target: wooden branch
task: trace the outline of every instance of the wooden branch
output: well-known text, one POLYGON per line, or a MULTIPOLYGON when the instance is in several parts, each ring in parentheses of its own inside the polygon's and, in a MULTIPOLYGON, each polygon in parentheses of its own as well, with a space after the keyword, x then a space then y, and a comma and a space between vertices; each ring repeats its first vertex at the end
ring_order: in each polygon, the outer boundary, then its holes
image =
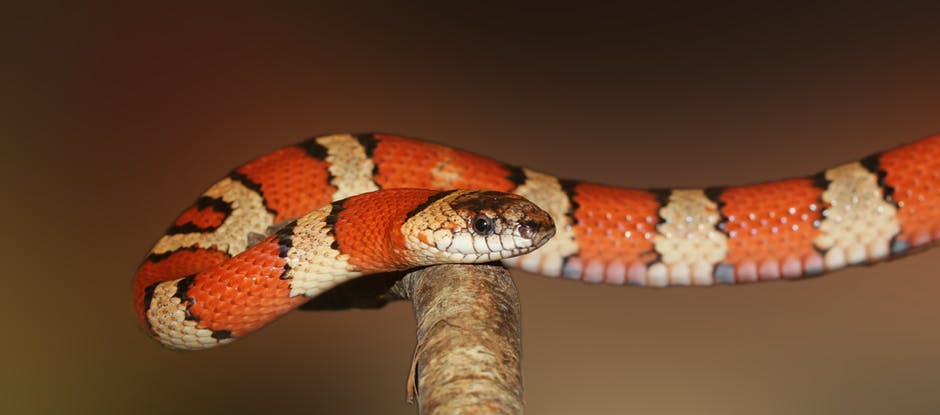
POLYGON ((390 291, 392 295, 412 301, 417 317, 417 345, 408 384, 409 401, 417 391, 420 415, 461 414, 521 414, 523 410, 522 396, 520 307, 516 288, 506 268, 495 265, 439 265, 412 272, 399 281, 390 291))

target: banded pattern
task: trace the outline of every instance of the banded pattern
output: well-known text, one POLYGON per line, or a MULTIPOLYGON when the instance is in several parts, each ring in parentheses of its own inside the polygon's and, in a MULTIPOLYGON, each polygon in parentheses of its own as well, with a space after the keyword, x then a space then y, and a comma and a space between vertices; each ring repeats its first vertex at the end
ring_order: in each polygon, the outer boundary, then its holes
MULTIPOLYGON (((221 343, 240 335, 340 281, 396 262, 397 249, 410 249, 440 235, 409 227, 416 236, 397 248, 387 246, 384 231, 344 227, 343 216, 364 215, 383 208, 400 228, 408 222, 408 211, 394 210, 417 201, 334 204, 330 202, 379 189, 481 189, 516 193, 546 210, 556 226, 555 237, 533 253, 503 260, 508 265, 538 274, 590 282, 647 286, 732 284, 803 277, 902 255, 940 239, 940 136, 934 136, 810 176, 735 187, 664 190, 631 189, 555 178, 550 175, 428 142, 384 134, 336 134, 317 137, 273 152, 240 167, 210 188, 178 217, 138 270, 133 293, 139 319, 157 335, 178 338, 178 347, 221 343), (239 307, 255 308, 237 321, 223 321, 219 316, 239 307), (254 241, 280 227, 279 233, 251 247, 252 254, 236 260, 254 241), (324 274, 335 275, 335 281, 323 281, 324 274), (242 299, 233 293, 253 293, 242 299), (310 213, 297 223, 287 222, 310 213)), ((457 237, 442 244, 472 252, 503 241, 493 238, 471 244, 457 237)))
POLYGON ((139 311, 142 320, 158 340, 169 347, 183 349, 200 349, 227 343, 257 329, 321 293, 352 278, 372 273, 387 272, 446 262, 461 263, 489 262, 532 251, 543 244, 555 231, 549 215, 521 197, 500 192, 469 190, 390 189, 350 197, 318 208, 294 221, 288 222, 275 233, 241 252, 233 253, 215 250, 215 240, 208 238, 210 247, 189 247, 162 254, 153 254, 140 269, 136 286, 144 291, 139 311), (178 272, 192 272, 184 277, 178 272))

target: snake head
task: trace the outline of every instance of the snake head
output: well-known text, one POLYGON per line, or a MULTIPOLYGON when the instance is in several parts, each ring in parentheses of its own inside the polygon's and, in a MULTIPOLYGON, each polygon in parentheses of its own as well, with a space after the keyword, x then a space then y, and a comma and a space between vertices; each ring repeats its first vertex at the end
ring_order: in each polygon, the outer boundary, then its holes
POLYGON ((419 212, 408 219, 403 227, 403 231, 413 252, 424 252, 417 262, 427 264, 444 262, 467 263, 480 263, 500 260, 528 253, 543 245, 555 234, 555 225, 550 215, 528 200, 515 194, 493 191, 471 190, 456 190, 441 193, 419 212))

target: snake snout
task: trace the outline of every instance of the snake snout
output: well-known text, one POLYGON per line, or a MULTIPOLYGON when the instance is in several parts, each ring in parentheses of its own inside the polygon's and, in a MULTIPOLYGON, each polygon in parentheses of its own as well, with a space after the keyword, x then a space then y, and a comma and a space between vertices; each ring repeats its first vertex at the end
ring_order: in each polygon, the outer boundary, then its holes
POLYGON ((555 229, 554 222, 550 215, 542 211, 528 212, 531 218, 520 221, 517 229, 519 235, 523 238, 531 240, 534 246, 540 246, 543 244, 555 234, 555 229))

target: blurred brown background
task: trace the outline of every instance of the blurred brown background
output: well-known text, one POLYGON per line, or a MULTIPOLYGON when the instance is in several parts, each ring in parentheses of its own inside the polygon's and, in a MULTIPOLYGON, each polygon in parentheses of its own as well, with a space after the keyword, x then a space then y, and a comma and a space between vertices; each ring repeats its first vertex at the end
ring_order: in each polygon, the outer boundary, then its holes
MULTIPOLYGON (((229 169, 258 155, 318 133, 382 131, 422 137, 564 176, 638 187, 731 185, 808 173, 940 131, 940 8, 928 4, 882 7, 781 2, 733 6, 663 2, 662 6, 508 6, 499 2, 423 2, 411 5, 290 2, 264 5, 39 5, 1 11, 3 35, 2 152, 4 252, 0 412, 93 414, 250 413, 411 414, 416 409, 404 403, 406 378, 414 341, 413 314, 406 303, 375 311, 296 313, 230 347, 190 354, 166 351, 137 330, 128 290, 136 265, 177 213, 229 169)), ((645 289, 577 284, 516 273, 524 312, 524 367, 529 414, 655 414, 940 413, 940 301, 940 252, 933 251, 881 266, 853 269, 810 281, 707 289, 645 289)))

